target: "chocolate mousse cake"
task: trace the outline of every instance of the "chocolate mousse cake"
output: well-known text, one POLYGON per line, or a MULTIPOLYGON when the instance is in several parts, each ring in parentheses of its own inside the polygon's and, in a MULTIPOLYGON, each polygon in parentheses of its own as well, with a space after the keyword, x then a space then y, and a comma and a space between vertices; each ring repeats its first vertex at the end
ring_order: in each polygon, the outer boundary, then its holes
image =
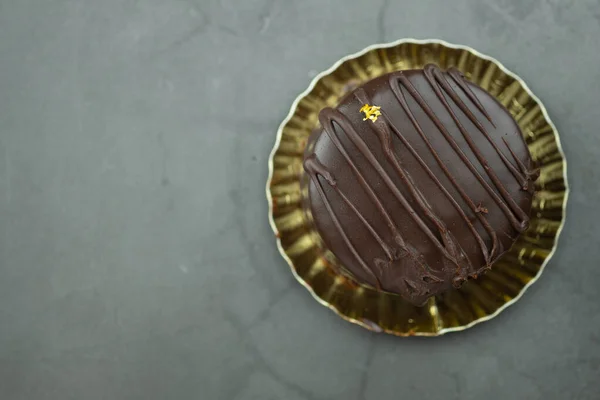
POLYGON ((470 82, 456 68, 444 71, 432 64, 423 69, 398 71, 373 79, 344 96, 336 108, 324 108, 319 115, 320 126, 310 137, 304 157, 304 206, 324 248, 330 250, 343 272, 359 284, 401 296, 413 304, 422 305, 429 297, 458 286, 470 278, 475 278, 490 268, 527 228, 537 173, 519 127, 507 109, 482 88, 470 82))

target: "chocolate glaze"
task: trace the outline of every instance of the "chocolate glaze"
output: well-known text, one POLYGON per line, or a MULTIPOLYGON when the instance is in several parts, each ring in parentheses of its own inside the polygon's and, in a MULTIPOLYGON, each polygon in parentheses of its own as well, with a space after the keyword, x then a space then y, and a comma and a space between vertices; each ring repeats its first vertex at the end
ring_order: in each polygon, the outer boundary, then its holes
POLYGON ((357 281, 387 292, 396 293, 415 304, 423 304, 426 299, 485 271, 507 250, 527 227, 533 194, 532 182, 537 176, 528 150, 517 124, 506 109, 484 90, 466 80, 458 70, 442 71, 434 65, 428 65, 424 69, 396 72, 374 79, 345 96, 336 109, 325 108, 319 114, 320 128, 313 133, 306 151, 304 165, 309 194, 306 203, 325 246, 337 257, 347 272, 357 281), (364 120, 360 109, 366 104, 380 106, 381 114, 376 121, 364 120))

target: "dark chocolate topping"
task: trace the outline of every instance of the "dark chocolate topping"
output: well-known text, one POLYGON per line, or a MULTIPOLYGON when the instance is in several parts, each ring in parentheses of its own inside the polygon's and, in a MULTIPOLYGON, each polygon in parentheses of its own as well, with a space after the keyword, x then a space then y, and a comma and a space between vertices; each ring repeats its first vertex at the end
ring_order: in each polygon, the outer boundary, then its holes
POLYGON ((434 65, 427 65, 424 69, 396 72, 372 80, 345 97, 336 109, 326 108, 319 115, 321 128, 314 133, 303 163, 309 179, 308 203, 316 227, 326 246, 357 281, 401 296, 416 304, 422 304, 426 299, 485 271, 509 248, 528 225, 535 175, 530 155, 517 124, 506 109, 484 90, 466 80, 458 70, 442 71, 434 65), (364 118, 370 105, 380 107, 374 117, 364 118))

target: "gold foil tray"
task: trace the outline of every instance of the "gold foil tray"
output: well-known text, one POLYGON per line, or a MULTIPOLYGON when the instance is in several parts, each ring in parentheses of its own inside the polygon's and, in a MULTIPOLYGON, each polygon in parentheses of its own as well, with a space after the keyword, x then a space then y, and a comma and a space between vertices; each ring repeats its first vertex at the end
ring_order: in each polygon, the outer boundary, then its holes
POLYGON ((279 128, 269 163, 269 177, 266 188, 271 226, 276 234, 278 247, 298 281, 307 288, 317 301, 331 309, 343 318, 371 330, 402 336, 416 335, 433 336, 465 329, 494 317, 519 299, 530 285, 538 279, 554 251, 564 221, 568 190, 566 176, 566 163, 557 132, 542 104, 519 77, 509 71, 496 60, 467 47, 450 44, 439 40, 421 40, 405 39, 393 43, 371 46, 360 52, 342 59, 329 69, 315 77, 306 91, 295 100, 288 115, 279 128), (534 199, 531 226, 506 255, 494 265, 493 269, 478 279, 470 281, 459 290, 452 290, 430 299, 427 306, 416 308, 395 295, 383 293, 356 284, 344 276, 336 274, 329 264, 330 257, 319 250, 315 232, 311 231, 301 207, 300 178, 302 167, 302 156, 308 136, 317 125, 318 112, 325 106, 335 106, 342 95, 355 86, 385 73, 405 69, 421 68, 428 63, 434 63, 443 68, 454 66, 461 70, 467 78, 484 88, 505 105, 518 122, 534 159, 541 168, 534 199))

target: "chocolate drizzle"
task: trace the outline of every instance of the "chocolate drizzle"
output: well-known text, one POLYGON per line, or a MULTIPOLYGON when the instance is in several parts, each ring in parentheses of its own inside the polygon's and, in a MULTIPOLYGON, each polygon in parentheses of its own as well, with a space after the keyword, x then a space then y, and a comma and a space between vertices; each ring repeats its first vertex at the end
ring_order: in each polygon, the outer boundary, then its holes
POLYGON ((493 243, 491 252, 489 252, 482 238, 457 202, 442 185, 435 175, 413 148, 406 139, 393 124, 390 124, 393 130, 403 143, 419 161, 420 165, 425 169, 427 173, 440 189, 468 226, 480 246, 487 266, 498 250, 498 242, 496 234, 485 218, 481 217, 476 210, 476 206, 447 168, 436 151, 408 106, 403 93, 398 85, 401 81, 411 92, 415 98, 418 94, 408 79, 402 75, 398 78, 390 74, 389 84, 392 90, 403 110, 407 115, 415 129, 426 145, 445 175, 460 194, 471 210, 475 211, 478 218, 491 238, 493 243))
POLYGON ((519 180, 520 185, 524 186, 524 177, 517 172, 496 145, 487 132, 465 104, 451 87, 437 66, 431 64, 424 67, 425 75, 439 98, 446 108, 473 152, 493 182, 507 204, 511 209, 521 220, 516 229, 520 232, 524 231, 527 227, 528 216, 523 211, 515 202, 502 183, 492 168, 490 168, 483 154, 474 143, 470 135, 466 130, 456 114, 451 108, 446 98, 441 92, 442 89, 451 97, 454 102, 485 137, 499 155, 512 174, 519 180))
POLYGON ((393 73, 370 82, 347 97, 337 109, 326 108, 318 115, 323 130, 311 139, 321 145, 306 154, 304 165, 318 199, 311 194, 310 201, 316 226, 327 245, 357 279, 383 290, 394 292, 417 304, 452 285, 456 286, 487 269, 510 245, 513 237, 527 229, 532 192, 530 183, 536 174, 529 171, 530 157, 514 121, 500 104, 480 97, 486 93, 469 83, 459 71, 453 69, 444 73, 431 64, 426 69, 393 73), (358 111, 365 103, 381 106, 381 116, 375 121, 361 121, 358 111), (503 130, 512 134, 497 144, 494 139, 503 130), (499 147, 499 143, 505 146, 517 166, 512 164, 499 147), (510 147, 516 142, 520 147, 518 151, 510 147), (506 179, 510 175, 518 188, 506 179), (498 232, 504 233, 502 240, 498 236, 498 232), (357 182, 360 190, 352 188, 357 182), (484 174, 474 165, 478 163, 484 174), (485 196, 485 207, 480 199, 485 196))

